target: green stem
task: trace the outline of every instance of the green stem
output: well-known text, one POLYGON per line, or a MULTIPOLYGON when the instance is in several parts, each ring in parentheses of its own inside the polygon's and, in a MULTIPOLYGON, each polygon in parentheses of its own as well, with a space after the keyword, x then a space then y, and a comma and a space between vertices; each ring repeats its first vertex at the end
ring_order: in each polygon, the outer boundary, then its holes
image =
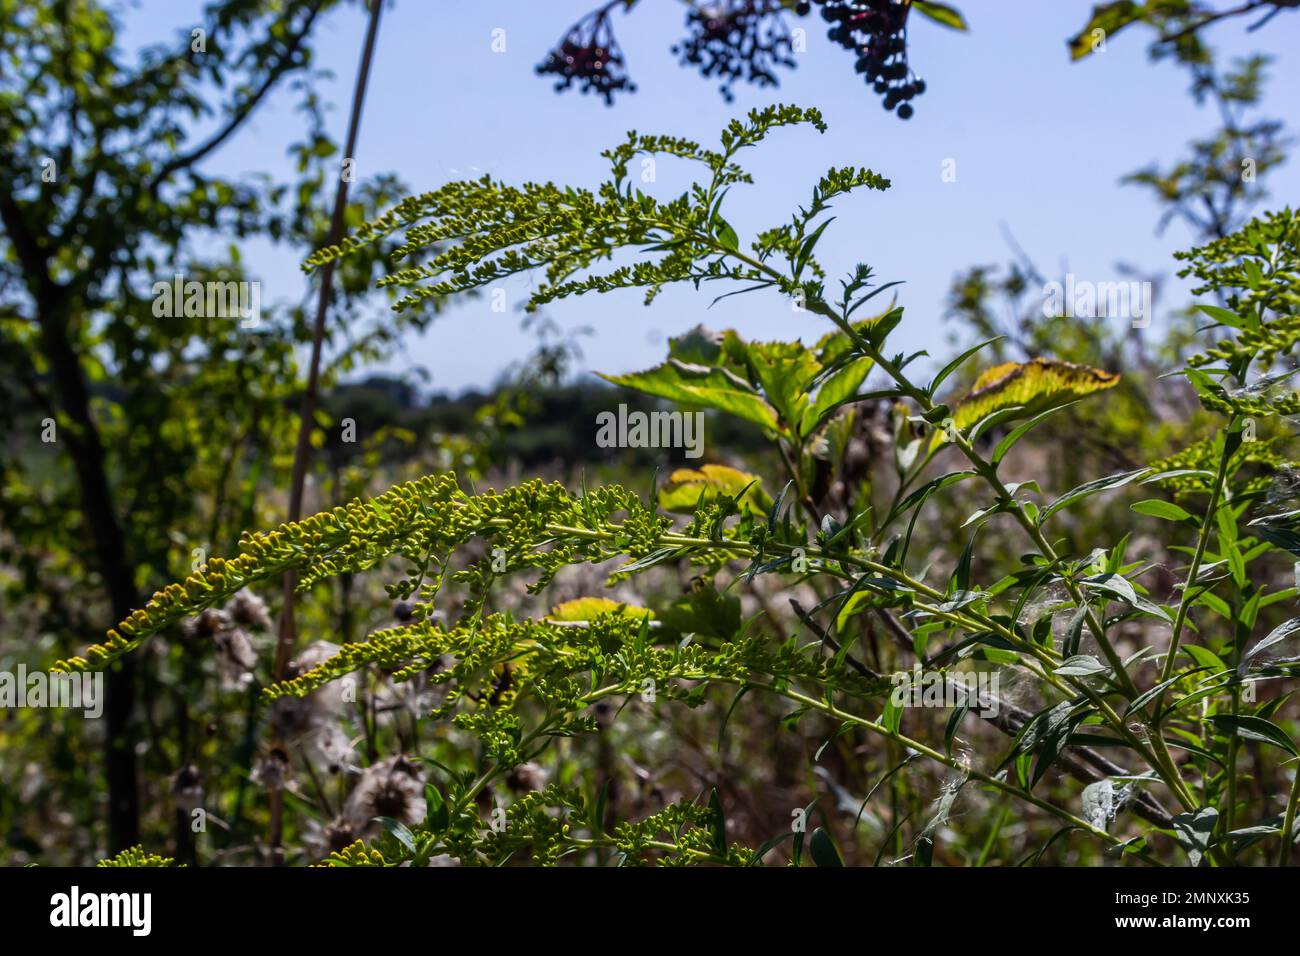
MULTIPOLYGON (((1228 467, 1233 452, 1226 442, 1217 470, 1215 480, 1202 522, 1195 551, 1173 626, 1170 644, 1161 674, 1161 682, 1172 678, 1181 636, 1188 617, 1196 580, 1202 564, 1225 484, 1228 467)), ((1163 690, 1153 703, 1152 714, 1158 714, 1164 695, 1163 690)), ((1228 429, 1229 434, 1236 426, 1237 418, 1234 414, 1229 420, 1228 429)))
MULTIPOLYGON (((837 719, 855 724, 905 746, 949 768, 960 772, 1007 795, 1014 796, 1039 808, 1113 846, 1121 845, 1122 841, 1117 837, 1033 794, 1015 787, 996 777, 970 767, 920 742, 890 730, 881 724, 846 712, 822 700, 815 699, 789 689, 780 691, 766 685, 753 685, 772 691, 793 701, 837 719)), ((1161 865, 1143 853, 1137 853, 1139 857, 1153 865, 1161 865)))
POLYGON ((1297 764, 1295 778, 1289 796, 1286 808, 1281 836, 1282 840, 1278 858, 1278 866, 1286 866, 1289 861, 1293 840, 1294 828, 1297 811, 1297 806, 1300 802, 1300 764, 1297 764))

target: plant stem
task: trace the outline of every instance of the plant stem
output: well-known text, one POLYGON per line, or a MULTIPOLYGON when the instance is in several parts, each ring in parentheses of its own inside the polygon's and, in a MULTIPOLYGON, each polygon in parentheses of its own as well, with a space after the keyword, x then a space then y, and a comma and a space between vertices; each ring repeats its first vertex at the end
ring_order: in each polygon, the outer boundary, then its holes
MULTIPOLYGON (((1114 846, 1123 843, 1120 839, 1045 800, 1011 785, 991 775, 967 766, 959 761, 873 721, 850 714, 822 700, 815 699, 792 690, 777 690, 771 686, 755 685, 825 714, 863 727, 913 750, 932 760, 965 774, 1008 795, 1019 798, 1100 839, 1114 846)), ((1137 853, 1143 860, 1154 865, 1161 865, 1143 853, 1137 853)))
POLYGON ((1295 776, 1288 800, 1284 818, 1277 866, 1284 866, 1288 864, 1291 853, 1297 808, 1300 803, 1300 764, 1297 764, 1295 776))
MULTIPOLYGON (((1173 626, 1170 643, 1161 676, 1161 682, 1172 678, 1182 632, 1188 617, 1196 579, 1202 564, 1225 484, 1230 460, 1234 451, 1226 442, 1219 463, 1209 501, 1204 514, 1196 547, 1173 626)), ((1164 696, 1163 690, 1153 702, 1153 714, 1157 716, 1164 696)), ((1229 420, 1227 432, 1231 432, 1236 426, 1237 418, 1234 414, 1229 420)))
MULTIPOLYGON (((326 319, 332 288, 334 262, 326 264, 321 276, 308 376, 302 399, 291 481, 287 522, 296 522, 301 516, 303 493, 311 448, 310 436, 313 428, 318 397, 321 360, 326 319)), ((344 155, 345 160, 355 158, 358 133, 367 84, 384 0, 369 0, 370 17, 355 85, 344 155)), ((273 680, 277 682, 282 678, 296 643, 294 604, 297 576, 290 570, 284 575, 282 612, 273 668, 273 680)), ((350 176, 340 173, 330 227, 330 245, 337 245, 342 239, 350 176)), ((283 797, 280 790, 273 790, 270 799, 270 819, 268 843, 278 857, 282 836, 283 797)))

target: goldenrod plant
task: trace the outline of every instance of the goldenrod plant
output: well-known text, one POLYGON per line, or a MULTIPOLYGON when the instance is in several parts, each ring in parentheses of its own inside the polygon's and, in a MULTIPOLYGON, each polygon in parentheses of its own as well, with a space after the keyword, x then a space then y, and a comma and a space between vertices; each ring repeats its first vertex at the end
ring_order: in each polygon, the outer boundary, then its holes
POLYGON ((1284 616, 1298 594, 1261 572, 1300 559, 1300 529, 1278 419, 1297 413, 1287 362, 1300 338, 1300 221, 1291 209, 1267 214, 1180 257, 1203 302, 1205 348, 1169 375, 1184 376, 1216 424, 1211 434, 1169 459, 1061 489, 1010 477, 1022 440, 1076 402, 1105 402, 1120 373, 1041 356, 977 370, 988 341, 941 363, 894 351, 892 335, 905 316, 864 264, 834 284, 815 256, 835 200, 856 189, 886 190, 889 180, 866 168, 829 169, 789 220, 745 239, 727 219, 729 196, 752 181, 740 159, 771 136, 826 130, 818 110, 774 105, 731 122, 714 149, 678 137, 635 134, 606 152, 611 176, 595 189, 479 178, 413 197, 306 262, 314 270, 400 232, 399 267, 380 281, 399 292, 398 310, 483 288, 515 273, 544 270, 528 307, 632 287, 651 301, 666 285, 783 296, 791 303, 791 341, 766 343, 700 332, 677 340, 663 366, 614 379, 625 387, 743 421, 766 437, 781 471, 762 475, 712 463, 680 470, 642 488, 524 480, 498 491, 469 488, 452 473, 432 474, 267 532, 245 532, 238 553, 165 588, 64 669, 106 667, 169 627, 295 572, 304 595, 336 576, 403 572, 387 591, 408 608, 406 622, 299 661, 291 676, 260 691, 263 702, 355 700, 357 677, 372 669, 427 690, 427 722, 472 739, 424 785, 419 751, 377 762, 378 824, 360 843, 340 838, 327 865, 540 862, 841 864, 846 856, 820 807, 798 807, 765 845, 741 847, 728 838, 725 803, 714 789, 631 820, 610 819, 606 791, 581 774, 528 786, 524 770, 561 742, 614 733, 624 708, 712 710, 721 726, 763 697, 780 701, 784 728, 820 720, 828 739, 811 763, 842 737, 877 737, 893 759, 862 801, 862 810, 915 762, 933 764, 944 783, 919 815, 895 813, 879 852, 921 866, 945 858, 944 839, 966 824, 954 810, 977 794, 993 808, 985 851, 962 857, 970 862, 1038 862, 1053 844, 1082 842, 1130 864, 1288 863, 1296 841, 1300 750, 1284 724, 1300 623, 1284 616), (559 573, 596 564, 616 587, 668 568, 685 568, 692 580, 682 597, 641 603, 594 593, 527 617, 497 597, 515 579, 543 598, 559 573), (1159 569, 1130 553, 1131 540, 1074 541, 1071 511, 1137 490, 1133 519, 1162 527, 1182 566, 1159 569), (980 674, 1006 678, 933 718, 901 694, 898 671, 953 680, 980 674), (665 200, 641 192, 627 175, 633 160, 654 154, 694 163, 704 175, 681 195, 665 200), (1054 827, 1028 859, 989 859, 1007 814, 1021 811, 1054 827), (926 515, 961 485, 979 505, 960 522, 960 537, 926 542, 926 515), (889 471, 854 466, 850 438, 871 421, 888 451, 889 471), (511 778, 516 796, 503 806, 483 802, 489 788, 511 778), (765 583, 763 607, 742 615, 741 591, 765 583), (993 533, 1015 536, 1015 552, 980 547, 993 533), (1156 570, 1173 577, 1157 591, 1156 570))

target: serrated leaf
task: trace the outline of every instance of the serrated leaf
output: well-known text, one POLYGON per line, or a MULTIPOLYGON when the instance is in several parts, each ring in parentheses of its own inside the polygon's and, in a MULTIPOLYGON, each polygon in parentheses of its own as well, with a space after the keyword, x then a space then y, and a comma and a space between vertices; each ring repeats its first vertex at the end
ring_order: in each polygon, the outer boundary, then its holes
MULTIPOLYGON (((1009 362, 990 368, 980 375, 969 392, 956 406, 951 416, 952 428, 962 433, 984 421, 983 431, 992 426, 987 421, 998 414, 998 423, 1012 417, 1029 417, 1095 392, 1115 387, 1121 376, 1087 366, 1051 359, 1037 358, 1025 363, 1009 362)), ((944 441, 945 430, 938 429, 932 444, 937 445, 944 441)))
POLYGON ((620 375, 601 375, 606 381, 678 403, 711 408, 753 423, 774 432, 778 430, 778 418, 775 409, 757 392, 745 388, 733 377, 718 368, 706 368, 678 362, 668 362, 645 371, 620 375))

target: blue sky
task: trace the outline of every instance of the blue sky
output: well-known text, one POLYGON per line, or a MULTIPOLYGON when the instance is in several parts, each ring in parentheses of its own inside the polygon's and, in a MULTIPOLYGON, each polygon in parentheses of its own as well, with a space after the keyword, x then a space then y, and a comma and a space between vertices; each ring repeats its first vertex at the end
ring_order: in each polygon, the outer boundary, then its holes
MULTIPOLYGON (((727 216, 743 238, 786 219, 828 166, 862 165, 891 178, 894 188, 841 199, 818 254, 833 276, 863 260, 885 281, 903 280, 898 300, 907 310, 896 347, 945 353, 948 328, 941 318, 951 278, 970 266, 1008 261, 1007 229, 1042 268, 1098 282, 1117 280, 1119 262, 1173 274, 1172 253, 1191 239, 1181 223, 1156 236, 1157 206, 1141 190, 1119 186, 1120 177, 1155 160, 1165 165, 1181 156, 1187 139, 1212 132, 1216 117, 1186 96, 1187 75, 1170 63, 1150 64, 1143 29, 1115 36, 1104 53, 1071 65, 1064 45, 1092 9, 1086 0, 961 0, 972 31, 952 32, 917 17, 910 33, 910 64, 929 86, 910 122, 888 113, 852 69, 852 55, 826 41, 820 17, 791 22, 808 28, 808 48, 776 90, 737 85, 735 103, 725 103, 713 82, 678 64, 669 49, 684 33, 682 5, 674 0, 646 0, 614 24, 639 91, 617 98, 613 107, 573 91, 558 95, 533 66, 594 0, 398 0, 385 9, 357 153, 360 175, 392 170, 416 193, 486 171, 506 181, 537 180, 593 186, 607 169, 598 152, 622 139, 627 129, 678 134, 711 144, 726 121, 754 106, 776 101, 819 107, 831 126, 824 136, 809 130, 785 131, 744 156, 756 183, 733 193, 727 216), (943 182, 942 164, 955 159, 957 182, 943 182), (491 49, 495 29, 505 30, 506 52, 491 49)), ((560 326, 593 330, 582 342, 585 369, 615 373, 651 366, 661 359, 667 338, 698 324, 739 330, 750 338, 816 338, 827 329, 815 316, 794 314, 783 300, 759 293, 731 298, 708 309, 712 296, 686 287, 668 290, 647 310, 635 291, 558 303, 548 313, 560 326)), ((412 336, 385 369, 400 374, 423 365, 437 391, 488 385, 535 344, 515 313, 499 314, 482 299, 452 308, 419 337, 412 336)), ((1282 119, 1296 133, 1295 92, 1300 89, 1300 14, 1282 13, 1260 32, 1246 34, 1243 21, 1228 21, 1206 35, 1224 56, 1259 51, 1276 57, 1261 113, 1282 119)), ((286 89, 206 167, 227 175, 264 171, 292 177, 284 149, 302 130, 286 89)), ((354 7, 331 14, 317 35, 318 63, 336 75, 322 92, 332 102, 331 133, 341 141, 364 28, 364 12, 354 7)), ((126 15, 128 47, 169 37, 198 25, 198 0, 138 0, 126 15)), ((302 289, 297 253, 252 244, 245 258, 263 285, 263 300, 297 300, 302 289)), ((1271 206, 1300 200, 1300 163, 1292 162, 1270 175, 1271 206)), ((1156 310, 1178 307, 1187 298, 1177 283, 1169 285, 1156 310)), ((664 196, 681 187, 664 160, 659 177, 664 196)), ((528 288, 523 282, 507 286, 511 298, 528 288)))

